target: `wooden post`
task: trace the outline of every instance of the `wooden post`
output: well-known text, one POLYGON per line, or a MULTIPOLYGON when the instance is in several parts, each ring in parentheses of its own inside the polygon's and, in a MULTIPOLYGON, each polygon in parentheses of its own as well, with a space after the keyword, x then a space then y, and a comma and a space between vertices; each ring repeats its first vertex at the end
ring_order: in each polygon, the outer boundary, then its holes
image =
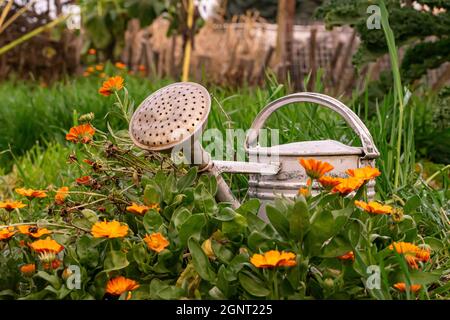
POLYGON ((194 1, 192 0, 188 0, 187 15, 187 26, 189 34, 185 48, 183 65, 182 76, 182 81, 184 82, 188 81, 189 77, 189 73, 191 56, 193 36, 193 29, 192 31, 194 20, 194 1))
POLYGON ((277 24, 278 24, 277 36, 276 59, 276 66, 279 71, 279 76, 283 78, 283 80, 286 79, 287 72, 292 64, 292 60, 293 54, 292 50, 293 44, 293 32, 295 16, 295 0, 279 0, 278 3, 277 24))

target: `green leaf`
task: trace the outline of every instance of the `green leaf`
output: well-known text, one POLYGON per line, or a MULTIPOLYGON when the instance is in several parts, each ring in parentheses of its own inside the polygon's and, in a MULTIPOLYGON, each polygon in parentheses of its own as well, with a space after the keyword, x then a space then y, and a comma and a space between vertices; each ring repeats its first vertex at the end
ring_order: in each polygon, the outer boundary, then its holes
POLYGON ((235 218, 237 214, 234 210, 229 207, 225 207, 220 210, 218 214, 214 216, 214 218, 220 221, 231 221, 235 218))
POLYGON ((267 216, 272 225, 276 230, 283 238, 288 239, 289 237, 289 223, 286 217, 276 208, 270 205, 266 205, 266 210, 267 216))
POLYGON ((252 295, 258 297, 265 297, 269 295, 270 294, 270 290, 266 287, 262 281, 254 277, 251 277, 243 273, 240 273, 238 277, 240 283, 245 290, 252 295))
POLYGON ((240 207, 236 209, 236 212, 241 214, 245 216, 248 214, 250 214, 257 215, 261 204, 259 200, 255 198, 247 201, 243 203, 240 207))
POLYGON ((236 215, 232 221, 228 221, 222 222, 222 229, 221 229, 223 233, 230 237, 230 236, 234 238, 237 236, 241 236, 245 231, 246 230, 248 225, 247 223, 247 219, 243 216, 239 214, 236 213, 236 215))
POLYGON ((200 241, 201 237, 201 233, 203 228, 206 223, 206 220, 203 214, 194 214, 189 217, 181 226, 179 231, 179 235, 180 241, 183 246, 187 243, 187 241, 191 236, 197 240, 198 241, 200 241))
POLYGON ((206 280, 214 284, 216 279, 216 275, 212 267, 208 258, 204 252, 201 247, 195 239, 191 237, 188 241, 188 247, 192 257, 193 264, 195 269, 202 279, 206 280))
POLYGON ((328 258, 330 258, 340 256, 352 250, 352 248, 350 244, 346 239, 342 237, 336 236, 326 245, 325 246, 322 251, 321 257, 328 258))
POLYGON ((308 230, 310 226, 310 222, 309 211, 305 200, 301 198, 301 199, 297 201, 292 209, 288 211, 289 231, 290 236, 297 241, 301 241, 308 230))
POLYGON ((148 184, 146 186, 144 192, 144 204, 149 205, 161 202, 161 198, 160 189, 153 180, 150 180, 148 184))
POLYGON ((190 187, 193 183, 195 180, 197 176, 198 170, 196 166, 194 166, 189 170, 187 174, 178 179, 177 185, 177 189, 180 193, 181 192, 188 187, 190 187))
POLYGON ((406 201, 406 202, 403 209, 405 214, 411 214, 420 206, 421 202, 421 200, 419 196, 415 195, 411 197, 406 201))
POLYGON ((160 214, 154 210, 149 210, 145 215, 143 219, 143 223, 146 231, 148 233, 154 233, 159 231, 159 229, 163 223, 163 220, 160 214))
POLYGON ((425 243, 431 247, 432 251, 439 251, 443 249, 444 247, 444 246, 443 242, 435 238, 431 237, 425 237, 424 240, 425 243))
POLYGON ((129 265, 129 261, 128 261, 125 253, 121 251, 113 250, 114 251, 109 251, 106 256, 104 263, 104 268, 103 272, 108 272, 122 269, 128 266, 129 265))
POLYGON ((98 248, 97 250, 96 245, 98 242, 87 236, 83 236, 78 240, 76 248, 76 252, 81 264, 85 265, 85 266, 90 268, 94 268, 98 265, 99 255, 98 248))
POLYGON ((85 209, 81 211, 82 215, 90 222, 93 224, 96 224, 94 223, 98 222, 98 216, 93 210, 87 209, 85 209))
POLYGON ((182 224, 192 215, 190 211, 185 207, 180 207, 176 209, 172 216, 171 221, 171 222, 176 229, 179 230, 182 224))
POLYGON ((410 272, 410 279, 412 284, 416 284, 427 285, 438 281, 442 275, 442 271, 436 270, 431 272, 413 271, 410 272))
POLYGON ((51 275, 44 271, 38 271, 34 276, 34 277, 38 277, 43 279, 45 280, 52 285, 55 289, 59 289, 61 287, 61 283, 60 278, 54 275, 51 275))

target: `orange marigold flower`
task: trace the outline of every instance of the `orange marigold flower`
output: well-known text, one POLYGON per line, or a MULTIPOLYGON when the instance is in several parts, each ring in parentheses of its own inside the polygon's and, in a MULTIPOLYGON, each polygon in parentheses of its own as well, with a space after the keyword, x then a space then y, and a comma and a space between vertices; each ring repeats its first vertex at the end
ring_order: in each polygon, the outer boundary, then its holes
POLYGON ((126 278, 122 276, 120 276, 109 280, 106 286, 106 291, 107 293, 115 296, 119 296, 125 292, 129 291, 133 291, 139 287, 139 285, 136 281, 126 278))
POLYGON ((106 77, 106 73, 103 72, 99 74, 99 77, 103 79, 104 78, 106 77))
POLYGON ((29 245, 35 252, 42 253, 53 253, 55 254, 61 252, 64 248, 64 247, 54 240, 49 237, 48 237, 44 240, 38 240, 34 242, 29 245))
POLYGON ((92 48, 91 47, 88 51, 88 54, 91 55, 95 55, 96 53, 96 49, 92 48))
POLYGON ((100 64, 98 65, 96 65, 95 68, 97 71, 102 71, 104 68, 104 66, 100 64))
POLYGON ((22 225, 17 227, 20 233, 23 234, 29 235, 35 238, 39 238, 43 235, 52 234, 50 233, 52 232, 45 228, 39 228, 36 226, 26 225, 22 225))
POLYGON ((83 73, 83 77, 87 77, 91 75, 90 74, 88 71, 84 71, 83 73))
POLYGON ((357 200, 353 203, 358 207, 369 213, 376 214, 389 214, 391 213, 393 209, 392 207, 387 205, 383 205, 379 203, 374 201, 370 201, 367 203, 363 201, 359 201, 357 200))
POLYGON ((357 178, 362 179, 366 181, 373 179, 381 175, 381 173, 377 168, 369 167, 371 166, 366 166, 366 167, 355 169, 348 169, 346 172, 349 176, 357 178))
POLYGON ((110 95, 116 91, 118 91, 122 89, 124 85, 124 79, 120 76, 114 76, 116 77, 111 77, 105 81, 104 81, 102 86, 99 90, 99 93, 105 96, 109 96, 110 95))
POLYGON ((294 253, 275 250, 271 250, 262 254, 255 254, 250 258, 250 262, 255 266, 259 268, 270 268, 284 266, 289 267, 297 265, 296 260, 296 256, 294 253))
POLYGON ((403 254, 409 266, 414 269, 418 269, 418 266, 417 261, 426 262, 430 259, 431 252, 427 249, 423 249, 411 243, 405 242, 395 242, 388 247, 391 251, 395 251, 400 254, 403 254))
POLYGON ((13 211, 15 209, 20 209, 25 207, 28 206, 20 201, 5 200, 7 201, 1 202, 0 200, 0 208, 2 208, 9 212, 13 211))
POLYGON ((357 178, 351 177, 343 179, 342 180, 342 181, 332 189, 332 192, 338 192, 342 195, 346 195, 358 189, 363 185, 364 181, 365 180, 357 178))
POLYGON ((416 257, 419 261, 424 262, 426 262, 430 260, 431 251, 429 249, 425 249, 419 248, 419 249, 416 253, 416 257))
POLYGON ((127 211, 140 215, 144 215, 148 210, 153 209, 158 212, 160 211, 160 208, 158 203, 151 204, 148 206, 143 205, 139 205, 135 203, 132 203, 132 205, 127 207, 127 211))
POLYGON ((89 73, 93 73, 95 71, 94 67, 91 66, 89 67, 85 70, 89 73))
POLYGON ((160 233, 154 233, 150 235, 147 234, 144 239, 149 249, 150 249, 159 253, 163 250, 169 245, 169 241, 160 233))
POLYGON ((343 260, 350 260, 354 261, 355 260, 354 253, 355 252, 351 251, 343 255, 337 257, 338 259, 343 260))
POLYGON ((25 276, 29 276, 33 274, 36 270, 36 265, 34 264, 25 264, 20 267, 20 272, 25 276))
POLYGON ((298 194, 301 195, 305 196, 303 197, 307 197, 311 194, 310 193, 308 188, 301 188, 298 190, 298 194))
POLYGON ((299 162, 304 168, 308 176, 313 179, 317 179, 321 177, 328 172, 334 169, 332 165, 327 162, 323 162, 318 160, 313 159, 309 159, 299 158, 299 162))
POLYGON ((84 176, 76 179, 76 183, 80 185, 90 185, 92 181, 92 178, 89 176, 84 176))
POLYGON ((69 188, 65 186, 58 189, 56 194, 55 197, 55 203, 59 205, 62 205, 65 201, 66 197, 68 196, 69 188))
POLYGON ((124 69, 126 68, 126 64, 125 64, 121 62, 116 62, 115 64, 115 68, 116 67, 119 69, 124 69))
POLYGON ((145 66, 141 64, 141 65, 138 66, 138 70, 141 72, 145 72, 146 71, 146 67, 145 66))
POLYGON ((91 234, 96 238, 119 238, 124 237, 127 235, 128 231, 128 227, 127 225, 123 225, 118 221, 114 220, 110 222, 107 222, 106 220, 102 222, 97 222, 92 226, 91 230, 91 234))
POLYGON ((321 185, 325 188, 328 189, 332 189, 343 181, 343 178, 339 178, 328 176, 323 176, 318 179, 318 180, 321 185))
POLYGON ((83 124, 71 128, 68 134, 66 134, 66 140, 70 141, 75 142, 75 143, 80 142, 85 144, 91 141, 95 133, 95 129, 89 124, 83 124))
MULTIPOLYGON (((405 292, 406 290, 406 283, 402 282, 400 282, 395 284, 392 286, 401 292, 405 292)), ((419 284, 412 284, 410 288, 410 291, 414 293, 418 292, 421 288, 421 285, 419 284)))
POLYGON ((42 190, 38 190, 21 188, 18 188, 14 190, 19 194, 26 197, 30 200, 31 200, 35 198, 43 198, 47 197, 47 195, 46 191, 42 190))
POLYGON ((2 240, 6 240, 12 237, 16 232, 14 229, 14 227, 6 227, 8 228, 4 228, 0 229, 0 241, 2 240))

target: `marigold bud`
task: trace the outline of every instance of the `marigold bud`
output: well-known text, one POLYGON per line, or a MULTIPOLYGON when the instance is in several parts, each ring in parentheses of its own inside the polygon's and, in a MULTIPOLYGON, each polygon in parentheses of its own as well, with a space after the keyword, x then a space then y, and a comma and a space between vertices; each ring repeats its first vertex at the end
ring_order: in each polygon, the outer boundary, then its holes
POLYGON ((210 258, 214 258, 215 256, 214 252, 212 248, 212 244, 211 239, 208 239, 203 242, 202 246, 201 246, 205 254, 210 258))

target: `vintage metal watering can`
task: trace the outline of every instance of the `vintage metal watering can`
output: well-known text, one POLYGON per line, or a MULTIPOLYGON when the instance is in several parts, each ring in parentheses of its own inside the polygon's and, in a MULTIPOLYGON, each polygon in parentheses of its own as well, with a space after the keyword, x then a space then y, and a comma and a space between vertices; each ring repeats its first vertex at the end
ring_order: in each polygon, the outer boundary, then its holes
MULTIPOLYGON (((279 196, 294 197, 300 188, 306 186, 307 177, 303 168, 299 165, 298 157, 313 158, 326 161, 333 165, 334 169, 330 174, 337 176, 344 176, 346 169, 357 168, 369 165, 373 166, 379 153, 367 128, 354 112, 338 100, 322 94, 305 92, 288 95, 270 103, 257 115, 246 137, 245 148, 251 162, 225 161, 212 160, 210 156, 202 147, 197 138, 202 132, 206 124, 211 105, 209 92, 199 84, 188 82, 180 82, 164 87, 147 97, 136 110, 131 120, 129 130, 131 139, 139 147, 146 150, 163 152, 186 149, 190 150, 191 161, 199 166, 201 170, 215 176, 218 182, 218 190, 217 197, 219 201, 230 202, 235 209, 239 204, 220 173, 250 173, 249 186, 249 195, 265 202, 279 196), (358 135, 362 143, 362 147, 353 147, 331 140, 296 142, 277 146, 261 147, 258 142, 259 133, 269 116, 278 109, 290 103, 314 103, 330 109, 338 113, 358 135)), ((374 182, 368 185, 368 197, 374 196, 374 182)), ((318 185, 313 185, 313 192, 318 189, 318 185)))

